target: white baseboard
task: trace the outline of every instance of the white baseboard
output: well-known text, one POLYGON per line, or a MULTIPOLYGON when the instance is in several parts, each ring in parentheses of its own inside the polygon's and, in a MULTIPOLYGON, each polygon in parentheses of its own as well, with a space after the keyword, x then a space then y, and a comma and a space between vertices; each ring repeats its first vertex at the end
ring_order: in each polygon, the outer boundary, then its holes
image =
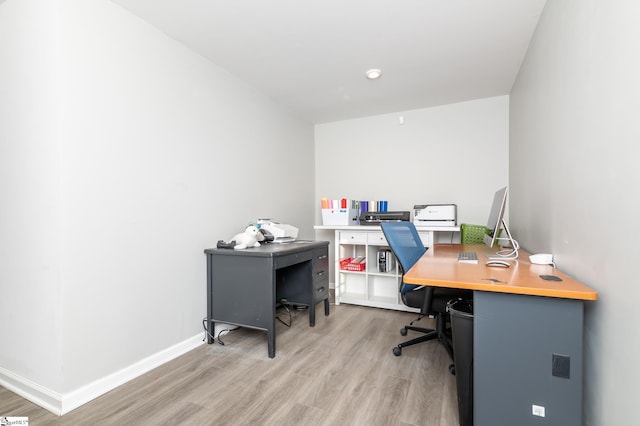
POLYGON ((201 332, 195 336, 141 360, 123 369, 104 377, 66 394, 60 394, 0 367, 0 385, 28 400, 57 415, 63 415, 141 375, 194 349, 203 344, 201 332))
POLYGON ((0 385, 22 397, 57 415, 61 415, 61 407, 62 395, 10 371, 0 367, 0 385))

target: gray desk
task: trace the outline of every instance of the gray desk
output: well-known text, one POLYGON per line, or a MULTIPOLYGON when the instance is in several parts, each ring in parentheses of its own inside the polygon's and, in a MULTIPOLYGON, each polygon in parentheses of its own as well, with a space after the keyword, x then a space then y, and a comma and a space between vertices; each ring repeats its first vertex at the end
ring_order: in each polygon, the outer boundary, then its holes
POLYGON ((493 268, 485 266, 484 261, 474 264, 458 263, 457 256, 459 251, 476 251, 480 260, 497 251, 484 245, 435 244, 404 276, 404 281, 413 284, 474 290, 473 359, 473 424, 477 426, 548 425, 578 426, 582 424, 583 319, 585 301, 597 300, 597 292, 549 265, 530 264, 529 253, 521 249, 518 260, 512 260, 510 268, 493 268), (545 408, 544 418, 533 414, 535 406, 545 408), (554 367, 560 367, 559 357, 566 359, 565 372, 557 371, 554 367), (550 281, 542 279, 545 274, 559 277, 563 281, 550 281))
MULTIPOLYGON (((208 329, 213 330, 216 322, 263 330, 267 330, 268 354, 271 359, 275 356, 275 329, 276 303, 283 299, 294 305, 308 305, 310 327, 315 325, 315 305, 324 300, 325 316, 329 314, 329 288, 328 249, 329 241, 296 241, 291 243, 275 244, 267 244, 260 247, 241 250, 218 249, 214 248, 205 250, 207 261, 207 311, 208 329)), ((213 338, 209 335, 208 344, 213 343, 213 338)))

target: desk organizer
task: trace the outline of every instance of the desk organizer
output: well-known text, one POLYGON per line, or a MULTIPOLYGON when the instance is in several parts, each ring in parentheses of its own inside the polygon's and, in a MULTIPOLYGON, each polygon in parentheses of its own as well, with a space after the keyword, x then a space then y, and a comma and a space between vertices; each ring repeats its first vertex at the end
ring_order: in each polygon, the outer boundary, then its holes
POLYGON ((359 213, 357 209, 343 208, 338 209, 322 209, 322 213, 323 225, 359 225, 359 213))
POLYGON ((366 266, 366 259, 361 258, 357 259, 353 258, 347 258, 340 260, 340 270, 355 271, 360 272, 365 270, 366 266))

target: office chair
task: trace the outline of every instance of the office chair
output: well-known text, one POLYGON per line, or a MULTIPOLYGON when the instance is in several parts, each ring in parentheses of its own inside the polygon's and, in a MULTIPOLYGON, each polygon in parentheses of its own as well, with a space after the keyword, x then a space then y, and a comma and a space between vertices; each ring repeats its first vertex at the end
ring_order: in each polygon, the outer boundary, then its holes
MULTIPOLYGON (((437 340, 444 345, 451 358, 453 359, 453 349, 450 325, 447 325, 449 318, 447 311, 447 303, 453 299, 464 298, 468 299, 472 298, 472 291, 408 284, 401 280, 399 290, 403 302, 406 306, 420 309, 419 316, 408 325, 402 328, 400 332, 404 337, 408 330, 420 332, 421 336, 399 344, 393 348, 394 355, 400 356, 404 347, 432 340, 437 340), (436 330, 414 326, 414 322, 418 321, 424 317, 432 315, 436 317, 436 330)), ((401 222, 385 222, 380 225, 390 247, 397 259, 401 268, 403 276, 422 256, 426 250, 413 223, 405 221, 401 222)), ((455 374, 455 370, 453 364, 449 367, 451 372, 455 374)))

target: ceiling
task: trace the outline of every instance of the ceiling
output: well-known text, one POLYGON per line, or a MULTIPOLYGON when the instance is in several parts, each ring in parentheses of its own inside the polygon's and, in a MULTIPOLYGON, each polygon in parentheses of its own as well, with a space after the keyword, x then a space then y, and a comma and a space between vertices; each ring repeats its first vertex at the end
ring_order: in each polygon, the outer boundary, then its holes
POLYGON ((321 123, 427 107, 508 94, 511 88, 546 0, 112 0, 259 90, 308 122, 321 123), (365 79, 365 70, 379 67, 383 72, 381 79, 373 81, 365 79))

